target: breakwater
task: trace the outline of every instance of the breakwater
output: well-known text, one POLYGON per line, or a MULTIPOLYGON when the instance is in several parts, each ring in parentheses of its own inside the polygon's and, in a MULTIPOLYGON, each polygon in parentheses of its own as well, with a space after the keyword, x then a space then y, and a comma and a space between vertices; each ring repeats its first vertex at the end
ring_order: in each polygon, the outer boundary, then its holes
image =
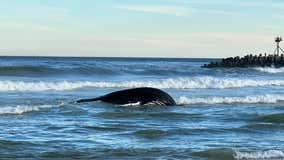
POLYGON ((218 61, 211 62, 208 64, 203 65, 202 67, 208 68, 223 67, 227 68, 236 67, 268 67, 272 66, 277 67, 284 67, 284 54, 278 55, 280 54, 272 54, 266 55, 268 54, 261 55, 263 54, 255 55, 250 54, 243 57, 238 57, 240 56, 225 58, 218 61))

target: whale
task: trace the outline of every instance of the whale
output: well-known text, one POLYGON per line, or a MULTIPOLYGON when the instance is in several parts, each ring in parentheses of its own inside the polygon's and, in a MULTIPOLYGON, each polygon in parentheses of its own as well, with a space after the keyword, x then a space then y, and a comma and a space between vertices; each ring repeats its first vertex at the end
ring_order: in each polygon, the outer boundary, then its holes
POLYGON ((128 89, 117 91, 101 96, 95 98, 87 99, 81 99, 76 101, 76 103, 92 102, 96 101, 100 101, 113 104, 120 105, 134 104, 139 105, 147 105, 168 106, 175 106, 176 104, 175 100, 167 93, 159 89, 155 88, 146 87, 142 87, 140 88, 136 88, 128 89))

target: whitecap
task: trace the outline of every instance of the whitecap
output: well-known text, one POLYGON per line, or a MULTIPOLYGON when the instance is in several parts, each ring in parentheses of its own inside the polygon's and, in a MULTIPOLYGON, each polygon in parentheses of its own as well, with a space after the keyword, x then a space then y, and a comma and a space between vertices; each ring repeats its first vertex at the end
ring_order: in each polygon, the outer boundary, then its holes
POLYGON ((234 158, 239 160, 246 159, 252 159, 250 160, 257 159, 263 159, 261 160, 268 159, 280 159, 284 158, 284 153, 283 151, 275 150, 270 150, 266 151, 262 151, 248 152, 235 151, 234 158))
POLYGON ((58 106, 52 105, 36 105, 32 106, 24 105, 18 105, 16 106, 10 106, 0 107, 0 115, 7 114, 22 114, 27 112, 38 111, 42 109, 46 109, 56 107, 58 106))
POLYGON ((205 97, 199 98, 201 97, 193 98, 184 96, 177 98, 176 99, 177 104, 181 105, 196 104, 233 104, 237 103, 246 104, 256 104, 260 103, 267 104, 272 104, 277 103, 281 101, 284 101, 284 95, 278 94, 266 94, 264 95, 254 95, 239 97, 205 97))
POLYGON ((235 88, 250 87, 275 86, 284 86, 284 80, 264 80, 252 79, 230 78, 221 78, 206 76, 204 77, 180 78, 172 78, 159 80, 131 81, 112 82, 102 81, 80 81, 72 82, 68 81, 52 82, 46 82, 42 81, 36 82, 12 81, 0 81, 0 91, 4 92, 7 91, 35 91, 35 92, 48 90, 59 91, 72 90, 86 87, 103 88, 123 88, 146 87, 152 87, 164 89, 172 88, 175 89, 207 89, 211 88, 216 89, 235 88))
POLYGON ((280 68, 270 67, 256 67, 255 70, 262 72, 271 73, 275 74, 278 73, 284 73, 284 67, 280 68))

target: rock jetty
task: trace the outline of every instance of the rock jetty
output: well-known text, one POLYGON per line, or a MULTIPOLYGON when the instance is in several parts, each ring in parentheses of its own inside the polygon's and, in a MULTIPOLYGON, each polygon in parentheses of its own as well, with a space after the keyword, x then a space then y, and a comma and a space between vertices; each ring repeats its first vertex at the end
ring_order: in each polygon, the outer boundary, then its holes
POLYGON ((222 67, 226 68, 239 67, 268 67, 272 66, 277 67, 284 67, 284 56, 283 54, 279 55, 272 54, 268 55, 267 54, 261 55, 263 54, 255 55, 250 54, 243 57, 238 57, 240 56, 226 58, 219 61, 212 62, 208 64, 203 65, 202 67, 209 68, 222 67))
POLYGON ((264 55, 260 54, 258 55, 254 55, 250 54, 243 57, 238 57, 240 56, 226 58, 221 60, 212 62, 208 64, 203 65, 202 67, 209 68, 222 67, 226 68, 239 67, 268 67, 272 66, 277 67, 284 67, 284 51, 279 45, 282 40, 282 36, 281 38, 280 36, 275 38, 276 48, 274 52, 274 54, 270 54, 268 55, 265 53, 264 55), (282 52, 281 56, 280 53, 280 52, 282 52))

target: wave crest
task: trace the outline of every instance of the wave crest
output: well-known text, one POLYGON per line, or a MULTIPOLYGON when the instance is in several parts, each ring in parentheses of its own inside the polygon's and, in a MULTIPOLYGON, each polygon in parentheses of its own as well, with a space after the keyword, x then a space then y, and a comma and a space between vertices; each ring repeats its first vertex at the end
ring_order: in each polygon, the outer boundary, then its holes
POLYGON ((245 152, 235 151, 234 158, 239 160, 244 159, 253 159, 251 160, 256 159, 275 159, 284 158, 284 153, 283 151, 275 150, 270 150, 266 151, 262 151, 250 152, 245 152))
POLYGON ((273 74, 280 73, 284 73, 284 67, 282 68, 268 67, 258 67, 254 69, 261 72, 271 73, 275 73, 273 74))
POLYGON ((46 109, 55 107, 57 106, 50 105, 46 105, 30 106, 25 106, 19 105, 15 107, 8 106, 6 107, 0 107, 0 115, 9 114, 22 114, 27 112, 38 111, 41 109, 46 109))
POLYGON ((272 104, 277 103, 281 101, 284 101, 284 95, 267 94, 265 95, 258 95, 239 97, 217 97, 199 98, 189 98, 184 96, 182 97, 177 98, 176 101, 179 105, 198 104, 232 104, 236 103, 249 104, 256 104, 260 103, 267 104, 272 104))
POLYGON ((122 88, 145 87, 152 87, 166 89, 164 88, 185 89, 205 89, 210 88, 214 89, 235 88, 250 87, 273 86, 284 86, 284 80, 260 80, 250 79, 228 78, 202 77, 195 77, 193 78, 180 78, 172 79, 174 78, 160 80, 138 81, 132 81, 110 82, 102 82, 82 81, 72 82, 68 81, 54 82, 42 82, 44 81, 36 82, 10 81, 0 81, 0 91, 38 91, 53 90, 58 91, 71 90, 85 87, 106 88, 122 88))

